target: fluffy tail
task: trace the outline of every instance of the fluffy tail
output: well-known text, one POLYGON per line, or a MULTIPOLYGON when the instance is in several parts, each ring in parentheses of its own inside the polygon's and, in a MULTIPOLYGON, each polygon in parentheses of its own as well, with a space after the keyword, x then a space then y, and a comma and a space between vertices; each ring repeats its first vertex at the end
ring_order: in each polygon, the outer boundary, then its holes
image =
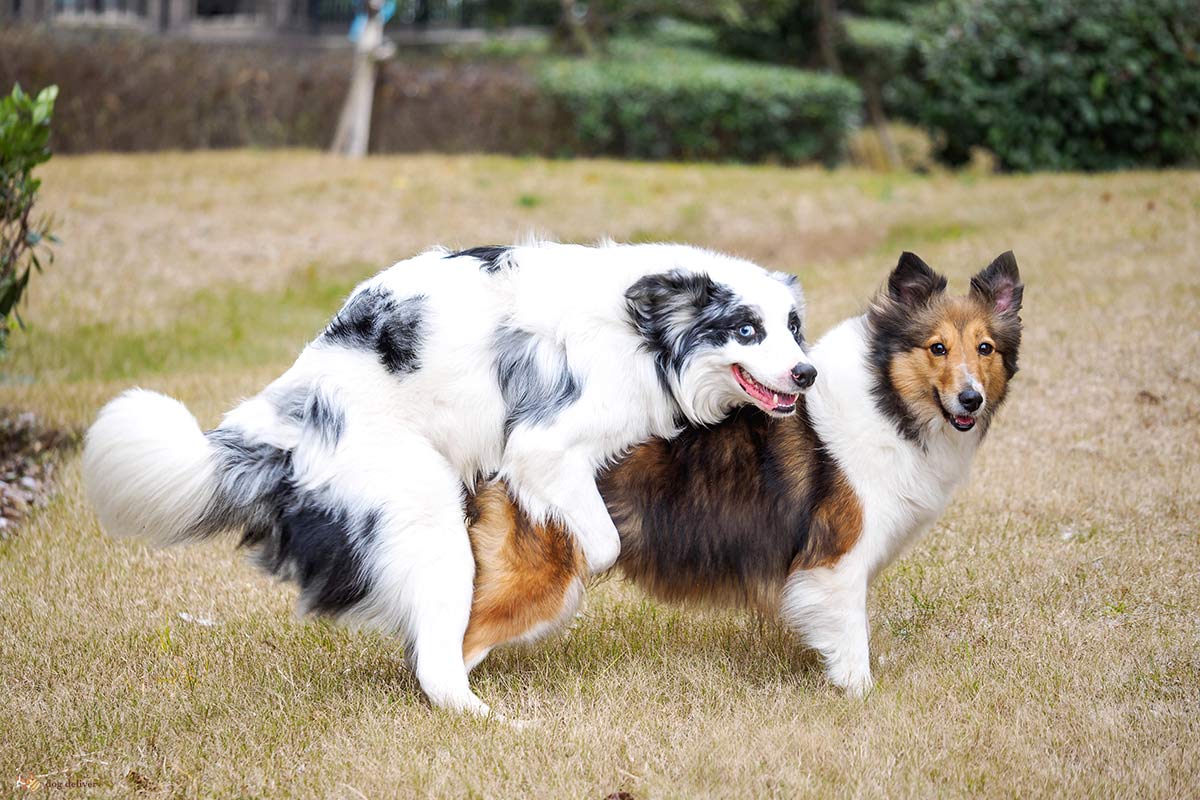
POLYGON ((212 445, 184 404, 162 394, 134 388, 106 404, 86 436, 83 460, 84 479, 88 495, 105 529, 114 536, 138 536, 164 545, 215 532, 204 521, 213 518, 218 496, 217 463, 212 445))

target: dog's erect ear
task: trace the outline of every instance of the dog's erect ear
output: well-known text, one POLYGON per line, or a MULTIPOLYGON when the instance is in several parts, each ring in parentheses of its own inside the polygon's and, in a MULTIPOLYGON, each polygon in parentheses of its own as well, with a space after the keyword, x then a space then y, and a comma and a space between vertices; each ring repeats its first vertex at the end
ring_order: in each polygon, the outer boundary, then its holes
POLYGON ((1000 255, 983 270, 972 278, 970 294, 1000 315, 1016 315, 1022 306, 1023 288, 1015 256, 1011 250, 1000 255))
POLYGON ((943 292, 947 285, 947 279, 937 273, 917 255, 906 251, 901 254, 897 265, 888 278, 887 290, 890 298, 903 306, 912 307, 924 304, 934 296, 943 292))

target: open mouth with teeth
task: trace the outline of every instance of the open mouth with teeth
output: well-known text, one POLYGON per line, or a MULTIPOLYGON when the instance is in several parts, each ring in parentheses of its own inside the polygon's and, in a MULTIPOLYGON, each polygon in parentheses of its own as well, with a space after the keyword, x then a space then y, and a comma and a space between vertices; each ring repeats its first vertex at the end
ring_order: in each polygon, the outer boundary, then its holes
POLYGON ((769 413, 785 415, 793 412, 796 407, 798 395, 794 393, 785 393, 771 389, 755 379, 749 372, 736 363, 732 368, 732 373, 736 381, 758 406, 769 413))
POLYGON ((969 431, 976 425, 976 419, 974 416, 962 414, 952 414, 945 408, 935 390, 935 398, 940 409, 943 415, 952 426, 957 430, 961 432, 969 431))

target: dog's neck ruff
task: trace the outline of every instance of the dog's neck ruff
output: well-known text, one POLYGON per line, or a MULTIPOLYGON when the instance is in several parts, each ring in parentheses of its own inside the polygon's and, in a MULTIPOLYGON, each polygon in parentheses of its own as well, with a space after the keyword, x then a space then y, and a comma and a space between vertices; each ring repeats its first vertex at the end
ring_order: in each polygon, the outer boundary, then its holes
POLYGON ((807 403, 814 430, 844 471, 864 507, 864 534, 858 548, 865 548, 863 563, 872 575, 888 563, 909 542, 939 517, 956 489, 965 482, 980 436, 950 431, 940 420, 922 431, 916 440, 906 435, 894 418, 879 409, 874 393, 878 377, 871 363, 871 332, 865 316, 846 320, 827 334, 813 347, 812 358, 822 377, 808 395, 807 403))

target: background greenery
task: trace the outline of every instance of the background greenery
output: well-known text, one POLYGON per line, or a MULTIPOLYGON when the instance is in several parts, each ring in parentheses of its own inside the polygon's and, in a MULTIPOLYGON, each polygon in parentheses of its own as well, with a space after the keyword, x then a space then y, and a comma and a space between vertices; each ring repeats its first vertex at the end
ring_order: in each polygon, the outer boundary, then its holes
MULTIPOLYGON (((585 5, 544 0, 491 0, 455 5, 430 1, 403 4, 399 18, 410 22, 423 6, 434 23, 449 24, 448 17, 502 31, 513 25, 541 25, 546 33, 443 48, 406 48, 380 71, 371 144, 379 152, 445 151, 731 161, 834 162, 845 156, 860 125, 877 132, 891 167, 906 163, 887 123, 899 121, 924 129, 936 158, 955 166, 984 151, 1004 170, 1098 169, 1196 164, 1200 156, 1200 8, 1194 0, 693 0, 595 0, 585 5)), ((54 146, 61 152, 227 147, 327 146, 349 76, 348 52, 323 48, 202 44, 140 35, 11 29, 0 31, 0 83, 63 87, 54 146)))
POLYGON ((49 143, 51 120, 58 91, 56 86, 48 86, 35 95, 27 94, 17 84, 8 96, 0 97, 0 356, 6 350, 10 329, 24 323, 17 309, 33 273, 42 271, 44 263, 53 259, 49 246, 57 242, 49 221, 35 207, 42 182, 33 170, 50 159, 49 143))
POLYGON ((910 105, 916 119, 941 135, 941 153, 951 164, 964 162, 972 146, 987 147, 1010 169, 1092 170, 1194 163, 1200 158, 1200 4, 1192 0, 1095 0, 1086 4, 1064 0, 951 0, 937 4, 915 17, 921 81, 910 105))

